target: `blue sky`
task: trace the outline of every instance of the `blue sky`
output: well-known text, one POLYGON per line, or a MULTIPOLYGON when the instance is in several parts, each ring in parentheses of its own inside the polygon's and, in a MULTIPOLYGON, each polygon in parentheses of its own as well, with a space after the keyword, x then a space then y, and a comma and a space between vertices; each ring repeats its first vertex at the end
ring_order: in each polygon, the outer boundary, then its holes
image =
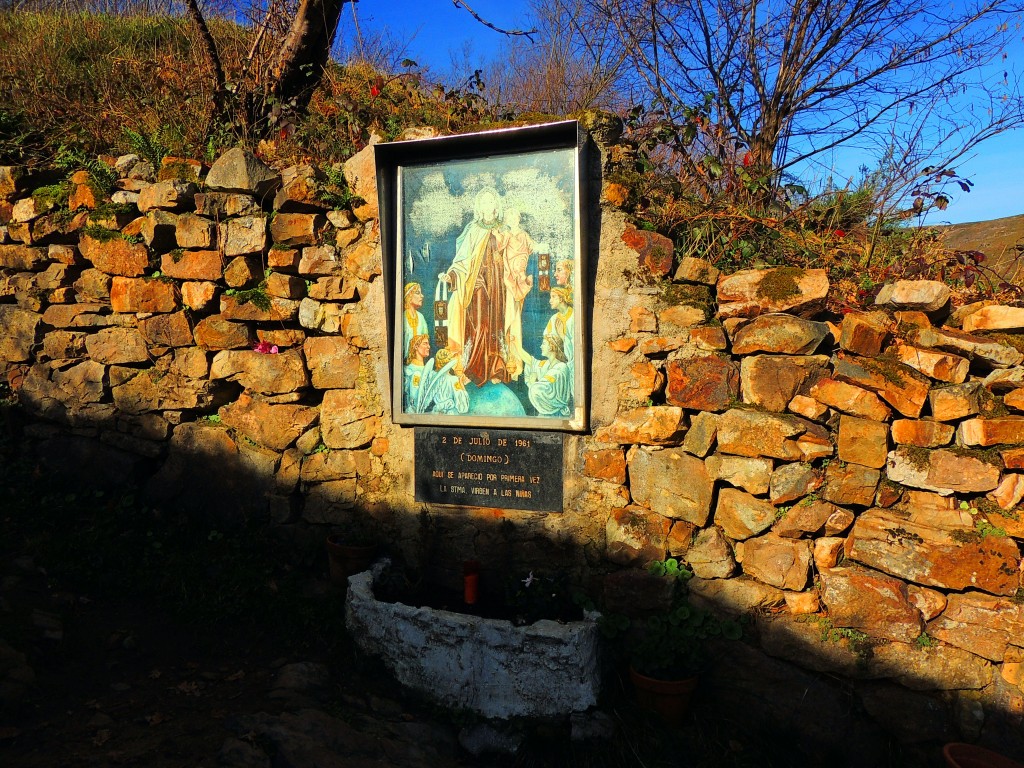
MULTIPOLYGON (((406 44, 401 55, 411 58, 440 76, 448 73, 453 59, 462 60, 467 51, 471 66, 480 66, 488 57, 488 53, 504 44, 505 37, 477 23, 466 11, 455 7, 451 0, 363 0, 354 6, 360 32, 367 39, 376 31, 385 30, 393 42, 406 44)), ((997 137, 984 144, 956 167, 958 173, 974 182, 974 189, 968 194, 956 194, 953 204, 940 217, 932 215, 928 223, 955 223, 986 220, 1024 213, 1024 128, 997 137)), ((467 0, 468 4, 481 16, 497 26, 507 28, 525 28, 529 23, 526 0, 467 0)), ((353 6, 346 6, 338 36, 350 44, 355 37, 353 6)), ((1019 70, 1024 71, 1024 45, 1019 32, 1010 59, 1016 59, 1019 70)), ((851 162, 848 170, 839 159, 836 170, 836 179, 857 175, 858 162, 851 162)))

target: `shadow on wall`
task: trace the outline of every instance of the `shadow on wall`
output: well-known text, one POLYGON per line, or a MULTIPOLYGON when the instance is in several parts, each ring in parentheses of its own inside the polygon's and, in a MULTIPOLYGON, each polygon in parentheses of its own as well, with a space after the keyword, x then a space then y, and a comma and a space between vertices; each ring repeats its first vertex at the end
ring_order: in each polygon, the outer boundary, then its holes
MULTIPOLYGON (((974 739, 1008 755, 1024 757, 1024 731, 1011 703, 1016 688, 1003 681, 995 664, 950 646, 923 647, 910 643, 880 643, 834 629, 817 618, 804 620, 763 602, 764 594, 743 577, 728 580, 692 579, 691 598, 722 614, 748 618, 742 641, 715 641, 710 668, 702 681, 695 706, 725 728, 747 735, 764 732, 775 745, 784 740, 813 764, 876 766, 889 764, 895 749, 907 764, 936 765, 943 742, 974 739)), ((25 451, 32 453, 48 485, 114 491, 134 486, 143 488, 148 503, 161 510, 181 509, 197 520, 223 528, 270 523, 275 533, 294 544, 297 560, 323 556, 325 534, 359 527, 390 548, 388 553, 442 584, 461 584, 463 561, 473 557, 481 562, 481 589, 496 593, 531 571, 551 573, 550 564, 576 563, 576 582, 609 612, 638 615, 656 604, 665 587, 659 578, 639 569, 613 569, 583 542, 561 533, 551 514, 482 509, 417 506, 405 509, 362 506, 345 478, 307 483, 297 476, 289 494, 282 494, 282 476, 251 447, 235 441, 224 427, 201 421, 176 431, 189 437, 173 441, 164 464, 95 441, 83 425, 77 434, 59 434, 56 427, 21 423, 8 408, 7 425, 25 451)))

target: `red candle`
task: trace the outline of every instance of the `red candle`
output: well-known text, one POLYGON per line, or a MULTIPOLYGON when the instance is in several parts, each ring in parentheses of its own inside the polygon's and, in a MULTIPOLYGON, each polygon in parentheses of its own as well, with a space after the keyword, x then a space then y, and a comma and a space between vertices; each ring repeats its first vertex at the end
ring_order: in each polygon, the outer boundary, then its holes
POLYGON ((474 560, 464 561, 463 567, 464 577, 464 602, 468 605, 475 605, 478 600, 479 576, 480 563, 474 560))

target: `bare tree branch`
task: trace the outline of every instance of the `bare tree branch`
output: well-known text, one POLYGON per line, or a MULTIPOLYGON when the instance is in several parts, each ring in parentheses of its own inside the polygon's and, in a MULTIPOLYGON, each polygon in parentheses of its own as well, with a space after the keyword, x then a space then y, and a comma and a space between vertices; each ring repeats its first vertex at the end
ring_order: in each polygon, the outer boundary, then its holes
POLYGON ((487 27, 495 31, 508 36, 523 36, 532 39, 531 36, 537 33, 536 29, 527 31, 515 30, 508 30, 500 28, 483 18, 476 12, 463 0, 451 0, 456 7, 461 7, 466 11, 477 21, 487 27))

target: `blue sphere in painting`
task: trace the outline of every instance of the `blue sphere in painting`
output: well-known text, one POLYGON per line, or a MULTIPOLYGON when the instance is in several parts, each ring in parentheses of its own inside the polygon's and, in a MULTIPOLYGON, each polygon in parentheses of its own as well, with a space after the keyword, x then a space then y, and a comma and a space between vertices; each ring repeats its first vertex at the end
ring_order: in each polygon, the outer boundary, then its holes
POLYGON ((491 415, 498 416, 525 416, 526 412, 519 398, 506 385, 499 383, 488 382, 479 388, 470 385, 466 388, 470 397, 469 414, 491 415))

